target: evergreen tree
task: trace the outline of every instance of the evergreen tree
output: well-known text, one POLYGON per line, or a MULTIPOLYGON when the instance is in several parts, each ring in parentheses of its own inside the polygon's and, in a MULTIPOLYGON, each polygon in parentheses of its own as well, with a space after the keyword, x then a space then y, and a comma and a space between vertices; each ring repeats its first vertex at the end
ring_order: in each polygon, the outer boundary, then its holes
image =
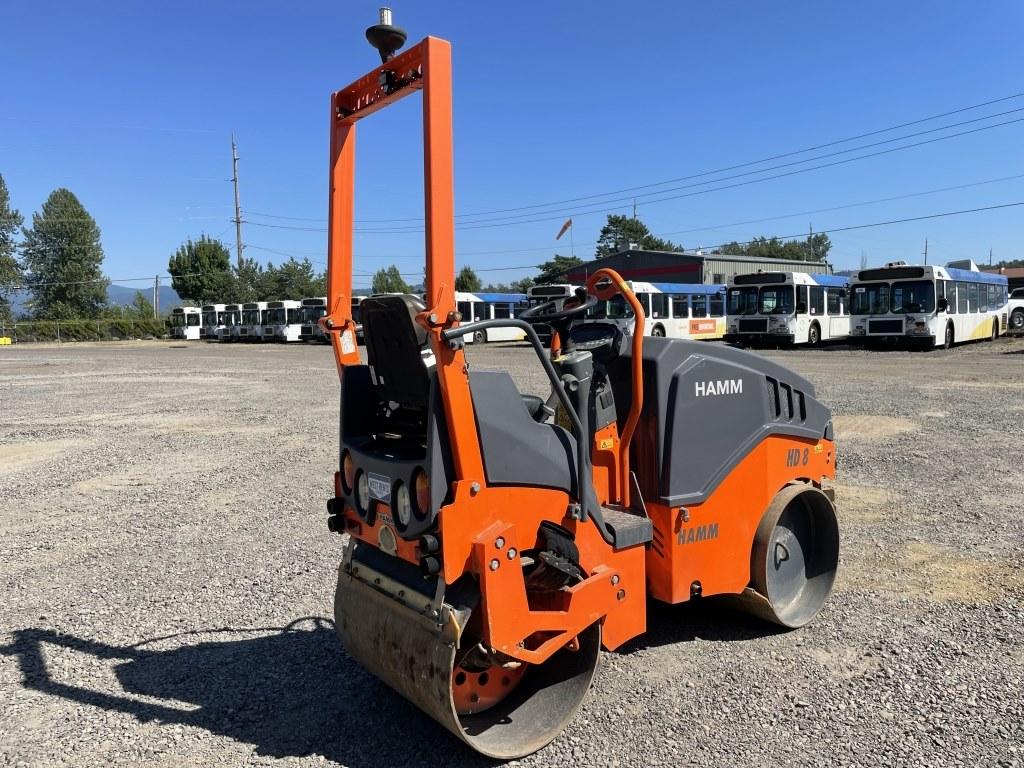
POLYGON ((682 251, 682 247, 668 240, 658 238, 651 234, 646 225, 638 219, 622 215, 608 215, 607 222, 600 232, 595 253, 596 258, 605 257, 629 249, 631 243, 643 250, 664 251, 682 251))
POLYGON ((32 313, 35 317, 50 319, 93 318, 98 316, 106 303, 106 291, 109 281, 103 278, 101 269, 103 258, 99 227, 75 195, 64 187, 52 192, 39 213, 33 214, 32 228, 23 228, 24 240, 21 245, 24 266, 30 283, 32 313))
POLYGON ((372 289, 374 293, 410 293, 412 288, 404 281, 396 265, 392 265, 385 269, 378 270, 375 274, 372 281, 372 289))
POLYGON ((15 237, 23 222, 21 214, 15 209, 11 209, 8 190, 2 175, 0 175, 0 321, 8 321, 12 320, 8 295, 13 287, 19 285, 22 279, 21 265, 16 257, 15 237))
POLYGON ((263 274, 262 295, 259 300, 277 300, 292 299, 296 300, 323 295, 324 283, 315 273, 311 262, 307 258, 300 261, 290 258, 278 267, 269 262, 263 274))
POLYGON ((482 283, 480 279, 471 267, 467 265, 462 268, 456 278, 455 283, 455 287, 456 291, 468 292, 471 293, 480 291, 482 283))
POLYGON ((262 294, 266 290, 264 269, 257 261, 243 256, 241 263, 234 268, 234 285, 231 294, 233 303, 240 303, 266 300, 262 294))
POLYGON ((552 260, 543 263, 537 268, 541 271, 536 279, 536 284, 540 285, 556 283, 562 283, 566 281, 566 273, 573 268, 582 265, 583 261, 579 258, 574 256, 562 256, 556 254, 552 260))
POLYGON ((234 288, 234 275, 231 265, 231 256, 226 246, 220 241, 203 235, 198 241, 189 240, 180 246, 169 259, 168 270, 172 277, 172 287, 182 299, 194 301, 198 304, 211 303, 225 303, 233 300, 234 288))

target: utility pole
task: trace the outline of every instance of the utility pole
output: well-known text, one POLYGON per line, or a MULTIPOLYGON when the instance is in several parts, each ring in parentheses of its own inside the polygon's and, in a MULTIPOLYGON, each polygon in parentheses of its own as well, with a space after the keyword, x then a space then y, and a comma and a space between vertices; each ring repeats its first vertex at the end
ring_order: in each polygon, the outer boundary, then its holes
POLYGON ((808 249, 808 256, 811 257, 809 260, 814 261, 813 234, 813 224, 809 222, 808 249))
POLYGON ((234 198, 235 216, 233 220, 235 224, 236 232, 236 243, 237 265, 240 269, 242 265, 243 244, 242 240, 240 202, 238 176, 238 162, 239 158, 234 135, 232 133, 232 160, 233 174, 232 179, 234 191, 234 198))
POLYGON ((994 249, 990 248, 989 255, 989 266, 992 266, 993 260, 993 250, 994 249))
POLYGON ((924 247, 924 251, 923 255, 924 259, 924 264, 927 265, 928 263, 928 239, 926 238, 924 247))
POLYGON ((156 275, 154 280, 153 299, 153 304, 154 312, 153 316, 154 320, 159 319, 159 297, 160 279, 159 275, 156 275))
POLYGON ((634 197, 633 204, 633 213, 632 217, 635 221, 637 217, 637 205, 636 200, 634 197))

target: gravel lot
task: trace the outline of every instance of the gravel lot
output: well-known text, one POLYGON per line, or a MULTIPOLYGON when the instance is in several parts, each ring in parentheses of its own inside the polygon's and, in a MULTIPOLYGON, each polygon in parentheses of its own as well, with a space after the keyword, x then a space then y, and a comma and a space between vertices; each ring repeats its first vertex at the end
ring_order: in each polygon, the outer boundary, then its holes
MULTIPOLYGON (((0 356, 0 765, 351 765, 487 765, 351 661, 338 646, 329 619, 341 539, 326 530, 324 506, 336 461, 338 384, 328 348, 125 343, 121 344, 5 347, 0 356)), ((834 413, 839 451, 842 564, 835 594, 818 620, 803 630, 782 633, 709 600, 699 605, 652 608, 649 633, 619 653, 608 654, 583 711, 560 739, 520 765, 822 765, 1024 766, 1024 467, 1024 340, 999 340, 942 353, 864 352, 839 349, 766 353, 809 377, 834 413)), ((478 367, 506 365, 536 390, 542 378, 527 348, 488 346, 468 353, 478 367)))

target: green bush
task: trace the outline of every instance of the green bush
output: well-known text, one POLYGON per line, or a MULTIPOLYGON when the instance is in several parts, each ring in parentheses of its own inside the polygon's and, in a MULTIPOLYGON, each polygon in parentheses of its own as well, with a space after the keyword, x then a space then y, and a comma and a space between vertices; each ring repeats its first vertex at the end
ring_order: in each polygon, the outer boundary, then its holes
POLYGON ((168 332, 167 321, 156 319, 139 320, 119 319, 107 320, 57 321, 37 321, 17 323, 13 326, 0 329, 0 335, 7 335, 12 337, 16 343, 59 341, 63 342, 138 339, 150 337, 160 338, 166 336, 168 332))

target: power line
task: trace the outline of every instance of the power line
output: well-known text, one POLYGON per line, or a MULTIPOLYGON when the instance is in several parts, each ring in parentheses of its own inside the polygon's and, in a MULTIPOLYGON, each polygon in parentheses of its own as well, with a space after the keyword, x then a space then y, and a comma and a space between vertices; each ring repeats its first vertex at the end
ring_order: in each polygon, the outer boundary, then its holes
MULTIPOLYGON (((552 207, 656 187, 753 166, 842 144, 947 117, 1023 97, 1024 91, 1013 94, 882 128, 796 150, 779 153, 758 159, 652 183, 622 188, 606 192, 529 205, 511 207, 471 213, 457 214, 455 218, 471 218, 518 211, 552 207)), ((422 222, 422 217, 356 220, 356 223, 385 223, 422 222)), ((325 223, 327 219, 286 216, 262 213, 253 215, 269 218, 325 223)))
MULTIPOLYGON (((808 167, 762 177, 685 193, 646 200, 645 204, 656 204, 750 185, 792 176, 863 160, 1023 122, 1024 117, 920 141, 913 143, 808 167)), ((456 229, 463 230, 489 229, 560 220, 568 213, 578 216, 605 214, 618 208, 600 207, 595 209, 580 211, 567 208, 553 215, 540 215, 536 218, 508 217, 500 221, 456 224, 456 229)), ((698 187, 769 171, 862 149, 911 137, 905 136, 792 163, 788 163, 759 170, 663 190, 651 194, 660 194, 698 187)), ((424 231, 422 227, 369 230, 355 230, 365 234, 413 234, 424 231)), ((260 227, 297 231, 326 232, 325 227, 306 227, 251 222, 260 227)), ((615 202, 631 203, 632 197, 602 202, 598 205, 607 206, 615 202)), ((946 126, 916 134, 920 135, 953 127, 946 126)), ((1024 111, 1022 107, 1009 112, 1024 111)))

